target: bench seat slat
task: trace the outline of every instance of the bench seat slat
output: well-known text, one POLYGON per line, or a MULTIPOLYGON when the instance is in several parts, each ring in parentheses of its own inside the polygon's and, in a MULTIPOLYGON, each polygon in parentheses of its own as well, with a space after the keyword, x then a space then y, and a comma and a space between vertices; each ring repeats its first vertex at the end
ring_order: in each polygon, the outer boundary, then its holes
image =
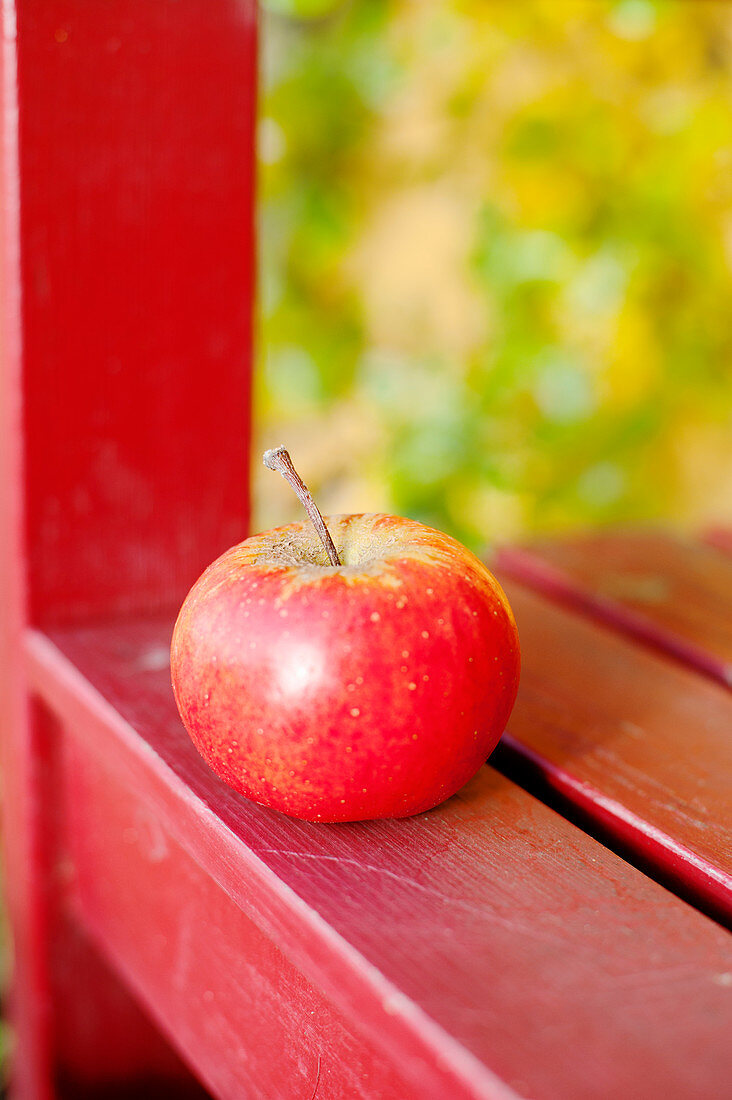
POLYGON ((729 812, 729 794, 732 789, 732 702, 726 690, 661 655, 640 647, 633 641, 552 603, 504 576, 504 585, 517 617, 522 647, 523 665, 520 692, 501 751, 508 756, 509 773, 512 755, 528 764, 527 776, 543 781, 649 863, 658 868, 726 923, 732 923, 732 819, 729 812))
MULTIPOLYGON (((128 940, 129 921, 113 914, 114 882, 123 912, 135 904, 138 883, 148 907, 169 890, 176 863, 160 859, 143 874, 138 847, 119 838, 133 824, 107 828, 120 806, 154 816, 163 838, 157 850, 179 850, 267 940, 385 1060, 402 1073, 416 1096, 567 1097, 719 1095, 729 1078, 728 1036, 732 1018, 732 942, 724 931, 488 766, 456 797, 429 814, 405 821, 312 826, 258 808, 224 787, 196 755, 176 715, 165 662, 171 623, 161 621, 28 635, 29 677, 65 727, 73 759, 90 762, 70 769, 72 794, 83 807, 73 845, 81 918, 98 929, 107 953, 163 1015, 167 1032, 191 1042, 175 1002, 157 995, 171 970, 166 954, 128 940), (101 774, 110 775, 120 792, 105 809, 101 774)), ((231 1034, 244 1024, 234 999, 223 995, 228 959, 207 1008, 231 1034)), ((155 919, 137 924, 137 936, 155 935, 155 919)), ((198 951, 197 937, 212 934, 194 923, 189 952, 198 951)))
POLYGON ((661 532, 643 531, 619 534, 595 534, 559 541, 538 543, 525 548, 505 548, 497 556, 497 569, 555 600, 588 614, 655 648, 659 649, 732 689, 732 559, 720 549, 661 532))

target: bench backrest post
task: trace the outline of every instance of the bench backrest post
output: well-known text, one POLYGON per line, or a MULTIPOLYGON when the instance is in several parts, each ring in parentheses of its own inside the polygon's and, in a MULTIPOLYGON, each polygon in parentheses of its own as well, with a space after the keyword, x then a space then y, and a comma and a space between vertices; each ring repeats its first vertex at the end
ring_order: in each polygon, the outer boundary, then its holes
POLYGON ((49 1096, 54 1039, 54 977, 49 945, 55 920, 46 855, 54 808, 43 802, 50 764, 47 720, 36 721, 24 678, 23 637, 29 626, 42 628, 174 610, 204 565, 247 533, 253 271, 253 205, 256 29, 253 0, 3 0, 0 198, 0 607, 0 716, 3 745, 5 859, 16 955, 15 1022, 19 1032, 17 1095, 49 1096))

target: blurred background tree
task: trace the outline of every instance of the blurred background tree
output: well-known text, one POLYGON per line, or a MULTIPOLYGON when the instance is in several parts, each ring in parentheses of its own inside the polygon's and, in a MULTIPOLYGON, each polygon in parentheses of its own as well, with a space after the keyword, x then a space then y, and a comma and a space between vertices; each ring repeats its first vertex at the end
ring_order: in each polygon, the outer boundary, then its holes
MULTIPOLYGON (((681 526, 732 519, 732 5, 713 2, 509 0, 264 0, 260 136, 260 306, 257 404, 261 447, 285 441, 326 511, 393 510, 446 529, 470 545, 581 526, 667 519, 681 526)), ((255 473, 255 524, 264 527, 291 520, 296 505, 265 470, 255 473)))

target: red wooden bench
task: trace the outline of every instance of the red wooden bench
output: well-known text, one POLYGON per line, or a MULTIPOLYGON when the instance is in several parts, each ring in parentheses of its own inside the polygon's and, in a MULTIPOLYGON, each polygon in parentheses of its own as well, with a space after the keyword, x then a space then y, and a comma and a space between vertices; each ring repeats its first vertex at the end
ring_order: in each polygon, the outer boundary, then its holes
POLYGON ((2 297, 0 661, 7 894, 14 930, 15 978, 11 1006, 17 1042, 12 1081, 14 1098, 213 1095, 220 1098, 449 1098, 722 1097, 732 1081, 732 850, 729 809, 732 558, 721 548, 635 533, 507 551, 497 561, 518 618, 525 655, 521 694, 502 746, 470 785, 439 809, 411 820, 314 827, 256 807, 222 785, 190 745, 172 701, 167 663, 172 620, 187 588, 207 562, 246 533, 251 306, 255 23, 249 0, 19 0, 5 4, 2 52, 2 297))

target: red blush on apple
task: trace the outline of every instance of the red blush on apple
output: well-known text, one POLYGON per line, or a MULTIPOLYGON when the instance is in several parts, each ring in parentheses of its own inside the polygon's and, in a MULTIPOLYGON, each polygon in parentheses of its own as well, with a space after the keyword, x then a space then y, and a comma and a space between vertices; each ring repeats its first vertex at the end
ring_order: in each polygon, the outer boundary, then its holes
POLYGON ((283 447, 265 453, 265 463, 292 482, 311 519, 254 536, 227 551, 204 572, 183 603, 174 631, 170 663, 175 697, 184 724, 201 755, 226 783, 256 802, 298 818, 323 822, 405 817, 429 810, 456 792, 476 773, 498 742, 515 701, 520 665, 518 634, 510 606, 496 579, 471 552, 451 537, 409 519, 379 514, 322 517, 283 447))

